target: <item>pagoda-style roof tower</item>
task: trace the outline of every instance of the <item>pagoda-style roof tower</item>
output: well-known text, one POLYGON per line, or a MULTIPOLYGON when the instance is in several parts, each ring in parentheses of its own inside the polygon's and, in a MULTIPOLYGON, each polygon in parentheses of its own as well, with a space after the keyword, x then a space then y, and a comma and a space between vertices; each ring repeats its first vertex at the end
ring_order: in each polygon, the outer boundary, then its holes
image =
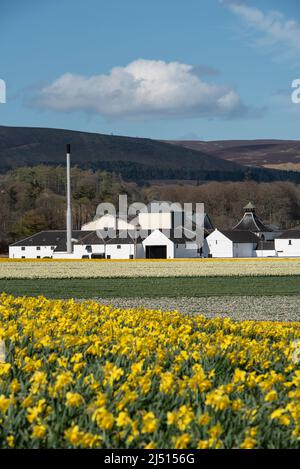
POLYGON ((239 223, 233 227, 233 230, 237 230, 250 231, 255 233, 272 232, 273 230, 262 223, 255 213, 255 205, 251 202, 249 202, 244 208, 245 211, 243 216, 239 223))

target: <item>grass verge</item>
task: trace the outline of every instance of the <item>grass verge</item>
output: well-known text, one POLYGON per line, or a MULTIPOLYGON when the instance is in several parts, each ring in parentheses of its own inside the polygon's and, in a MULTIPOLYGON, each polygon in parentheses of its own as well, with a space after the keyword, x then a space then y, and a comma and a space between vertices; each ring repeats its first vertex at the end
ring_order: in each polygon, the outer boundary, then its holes
POLYGON ((300 276, 262 276, 250 277, 162 277, 158 278, 152 277, 128 278, 88 278, 80 279, 76 278, 68 279, 0 279, 0 291, 17 296, 30 296, 43 295, 49 298, 66 298, 123 297, 131 298, 140 297, 156 298, 161 297, 177 297, 188 296, 192 297, 211 296, 247 296, 300 295, 300 276))

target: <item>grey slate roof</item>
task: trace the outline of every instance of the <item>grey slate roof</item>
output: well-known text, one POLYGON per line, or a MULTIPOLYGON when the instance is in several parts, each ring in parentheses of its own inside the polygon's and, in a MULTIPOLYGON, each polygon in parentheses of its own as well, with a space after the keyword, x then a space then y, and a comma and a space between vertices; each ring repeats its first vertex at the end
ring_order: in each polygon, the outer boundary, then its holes
MULTIPOLYGON (((126 231, 126 230, 119 231, 111 230, 111 234, 112 238, 109 237, 110 230, 107 231, 103 230, 98 230, 96 231, 85 232, 89 234, 81 238, 79 242, 74 244, 130 244, 134 244, 135 240, 129 235, 135 231, 131 230, 126 231), (104 235, 107 234, 107 236, 104 235)), ((141 238, 137 238, 136 241, 137 243, 141 242, 141 238)))
MULTIPOLYGON (((120 244, 128 244, 141 243, 144 238, 138 237, 136 240, 130 236, 129 232, 123 231, 112 232, 113 237, 105 236, 106 231, 101 232, 100 230, 92 231, 72 230, 72 239, 74 245, 84 244, 85 245, 120 244), (100 236, 103 232, 103 238, 100 236)), ((51 231, 42 231, 19 241, 10 246, 53 246, 55 252, 64 252, 66 249, 66 230, 53 230, 51 231)), ((173 232, 171 229, 169 239, 176 244, 183 244, 187 242, 193 242, 193 238, 186 235, 183 230, 182 236, 179 238, 174 236, 173 232)), ((148 234, 150 234, 152 230, 148 230, 148 234)))
POLYGON ((205 214, 204 223, 204 229, 208 231, 214 230, 214 226, 212 221, 208 214, 205 214))
POLYGON ((277 239, 300 239, 300 229, 293 229, 283 232, 279 237, 278 235, 277 239))
POLYGON ((272 229, 262 223, 256 215, 254 211, 246 211, 243 217, 238 224, 233 227, 233 230, 239 230, 257 232, 272 232, 272 229))
POLYGON ((236 230, 226 230, 228 231, 219 230, 220 232, 233 242, 236 243, 258 243, 260 238, 250 231, 236 230))
MULTIPOLYGON (((50 231, 42 231, 19 241, 10 246, 55 246, 55 252, 64 252, 66 249, 66 230, 54 230, 50 231)), ((134 240, 129 235, 125 238, 120 235, 120 232, 116 232, 116 236, 110 239, 108 238, 103 240, 102 238, 98 236, 96 231, 92 231, 72 230, 72 234, 73 244, 96 245, 107 243, 112 244, 133 244, 134 240)), ((137 239, 137 242, 141 242, 141 239, 137 239)))
MULTIPOLYGON (((64 240, 66 239, 66 230, 52 230, 50 231, 42 231, 35 234, 31 236, 21 240, 11 245, 12 246, 56 246, 64 240)), ((81 237, 81 233, 87 233, 80 230, 73 230, 72 233, 73 238, 81 237)))
MULTIPOLYGON (((210 232, 214 230, 214 226, 211 219, 207 213, 205 213, 204 216, 204 230, 208 232, 210 232)), ((195 213, 192 217, 193 222, 193 229, 195 229, 194 227, 198 226, 197 225, 196 222, 196 218, 195 213)))

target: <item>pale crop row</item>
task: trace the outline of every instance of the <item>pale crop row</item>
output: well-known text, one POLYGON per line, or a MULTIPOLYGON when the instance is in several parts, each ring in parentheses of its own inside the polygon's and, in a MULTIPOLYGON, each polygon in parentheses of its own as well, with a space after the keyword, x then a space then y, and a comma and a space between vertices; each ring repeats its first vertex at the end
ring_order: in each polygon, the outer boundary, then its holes
POLYGON ((167 277, 190 276, 245 276, 249 275, 253 276, 264 275, 270 276, 285 275, 300 275, 300 259, 227 259, 201 260, 144 261, 146 260, 126 261, 101 261, 97 260, 83 261, 34 261, 5 261, 0 262, 0 278, 75 278, 118 277, 167 277))

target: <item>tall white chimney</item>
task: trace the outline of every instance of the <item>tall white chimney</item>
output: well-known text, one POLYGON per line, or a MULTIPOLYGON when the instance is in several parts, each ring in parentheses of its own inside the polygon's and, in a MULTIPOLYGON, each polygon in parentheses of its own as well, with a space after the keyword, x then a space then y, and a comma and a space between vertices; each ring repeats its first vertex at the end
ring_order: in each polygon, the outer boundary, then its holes
POLYGON ((66 219, 67 241, 66 246, 68 255, 69 254, 71 254, 73 250, 72 247, 72 216, 71 195, 71 188, 70 167, 70 155, 71 151, 70 148, 70 144, 67 144, 66 162, 67 176, 67 206, 66 219))

